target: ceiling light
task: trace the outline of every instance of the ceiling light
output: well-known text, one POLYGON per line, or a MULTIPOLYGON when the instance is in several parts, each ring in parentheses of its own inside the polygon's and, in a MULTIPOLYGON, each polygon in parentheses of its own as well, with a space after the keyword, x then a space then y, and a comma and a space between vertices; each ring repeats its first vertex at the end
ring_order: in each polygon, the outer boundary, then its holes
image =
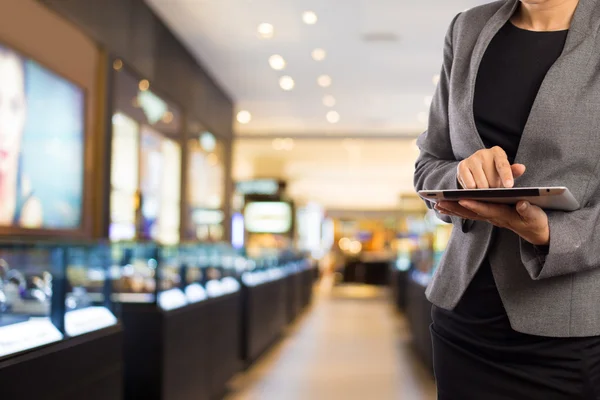
POLYGON ((239 111, 237 115, 237 121, 242 124, 246 124, 250 122, 252 118, 252 116, 250 112, 245 110, 241 110, 243 111, 239 111))
POLYGON ((320 61, 324 60, 326 56, 326 52, 324 49, 320 48, 317 48, 313 50, 311 54, 313 59, 316 61, 320 61))
POLYGON ((331 86, 332 82, 332 80, 330 76, 326 75, 322 75, 320 76, 319 76, 317 81, 319 86, 323 87, 327 87, 331 86))
POLYGON ((122 60, 118 59, 116 59, 113 63, 113 68, 118 71, 118 70, 122 69, 123 65, 123 64, 122 60))
POLYGON ((323 105, 328 106, 326 107, 331 107, 335 106, 336 102, 336 99, 331 95, 327 95, 323 97, 323 105))
POLYGON ((282 56, 278 55, 272 55, 269 59, 269 64, 273 70, 282 70, 286 67, 286 63, 282 56))
POLYGON ((302 18, 304 22, 305 23, 309 25, 313 25, 317 23, 318 18, 315 12, 311 11, 307 11, 303 13, 302 18))
POLYGON ((327 121, 330 123, 334 124, 340 121, 340 116, 338 112, 334 111, 329 111, 326 116, 327 121))
POLYGON ((274 26, 268 23, 262 23, 258 26, 257 30, 259 37, 263 39, 269 39, 273 37, 274 35, 274 26))
POLYGON ((431 96, 425 96, 424 101, 424 105, 428 107, 431 105, 433 97, 431 96))
POLYGON ((150 85, 149 81, 145 79, 144 79, 139 82, 139 90, 142 91, 146 91, 149 89, 150 85))
POLYGON ((418 118, 419 122, 423 123, 427 123, 428 121, 428 113, 424 112, 420 112, 418 115, 418 118))
POLYGON ((437 85, 439 83, 440 79, 440 75, 439 74, 435 74, 437 75, 434 75, 432 80, 434 85, 437 85))
POLYGON ((280 86, 283 90, 287 91, 291 91, 294 88, 295 84, 294 80, 289 76, 282 76, 279 81, 280 86))

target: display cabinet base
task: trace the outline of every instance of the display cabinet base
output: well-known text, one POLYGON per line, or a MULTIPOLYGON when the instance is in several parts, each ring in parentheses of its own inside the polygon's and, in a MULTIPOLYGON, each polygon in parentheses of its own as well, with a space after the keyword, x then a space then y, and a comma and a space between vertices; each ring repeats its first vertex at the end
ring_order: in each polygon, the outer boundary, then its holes
POLYGON ((220 398, 226 391, 226 383, 241 368, 239 345, 241 293, 237 292, 166 312, 151 304, 122 304, 122 318, 125 328, 125 386, 126 400, 206 400, 220 398))
POLYGON ((432 322, 431 317, 431 304, 427 299, 425 295, 425 287, 409 278, 407 280, 407 293, 406 314, 412 334, 414 347, 418 356, 429 370, 433 372, 433 352, 430 332, 429 328, 432 322))
POLYGON ((254 286, 242 286, 242 313, 241 358, 246 368, 259 358, 280 337, 287 322, 287 306, 286 302, 287 278, 286 278, 254 286))
POLYGON ((206 304, 203 302, 167 312, 162 311, 154 304, 122 304, 122 319, 125 330, 125 398, 129 400, 200 400, 209 399, 209 389, 206 377, 207 371, 206 357, 207 349, 205 329, 207 311, 206 304))
POLYGON ((241 291, 221 297, 211 299, 207 305, 207 342, 208 346, 207 355, 207 367, 210 398, 214 400, 223 398, 227 391, 227 383, 243 367, 239 357, 240 351, 240 343, 239 338, 241 322, 241 291))
POLYGON ((65 340, 12 357, 0 362, 0 376, 1 398, 8 400, 32 399, 41 400, 123 400, 123 333, 119 325, 65 340))
POLYGON ((390 285, 392 301, 398 311, 402 312, 406 312, 407 296, 407 292, 408 272, 399 270, 392 265, 390 275, 390 285))

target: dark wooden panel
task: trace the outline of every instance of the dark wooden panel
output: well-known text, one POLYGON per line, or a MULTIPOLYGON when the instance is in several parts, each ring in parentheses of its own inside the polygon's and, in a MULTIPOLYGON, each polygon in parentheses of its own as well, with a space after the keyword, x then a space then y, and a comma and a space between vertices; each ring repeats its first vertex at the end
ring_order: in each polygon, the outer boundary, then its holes
POLYGON ((141 74, 147 79, 153 81, 155 77, 155 67, 157 40, 157 31, 161 26, 161 22, 144 3, 143 0, 133 0, 133 10, 131 14, 129 44, 129 52, 123 55, 137 70, 141 74))
POLYGON ((120 328, 110 328, 105 330, 66 340, 0 363, 0 384, 3 399, 75 400, 81 400, 83 395, 86 399, 97 400, 119 400, 123 398, 122 357, 122 332, 120 328))
POLYGON ((163 346, 164 346, 163 370, 162 374, 164 382, 162 400, 209 400, 209 388, 207 364, 207 341, 206 336, 207 326, 207 304, 199 303, 165 314, 163 330, 165 334, 163 346))
POLYGON ((132 7, 132 0, 39 0, 63 15, 72 21, 95 40, 110 49, 113 53, 123 56, 129 54, 129 46, 130 26, 132 7))

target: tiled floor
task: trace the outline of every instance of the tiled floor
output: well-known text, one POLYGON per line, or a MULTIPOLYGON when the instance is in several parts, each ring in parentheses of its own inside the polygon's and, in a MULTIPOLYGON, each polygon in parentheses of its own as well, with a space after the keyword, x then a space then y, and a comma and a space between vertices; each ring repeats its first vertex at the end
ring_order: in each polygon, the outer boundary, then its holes
POLYGON ((325 286, 320 289, 312 308, 286 333, 285 339, 248 371, 235 378, 231 386, 232 391, 226 400, 432 400, 436 398, 434 382, 429 372, 425 370, 415 358, 410 347, 410 336, 404 319, 394 313, 383 291, 365 286, 335 287, 325 286))

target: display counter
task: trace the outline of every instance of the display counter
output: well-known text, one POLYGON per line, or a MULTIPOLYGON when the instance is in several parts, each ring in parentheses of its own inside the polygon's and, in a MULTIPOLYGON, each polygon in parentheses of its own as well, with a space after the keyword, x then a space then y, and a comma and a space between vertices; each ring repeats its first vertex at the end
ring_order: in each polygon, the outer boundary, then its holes
POLYGON ((387 260, 351 260, 344 265, 343 277, 344 283, 357 283, 382 286, 388 285, 390 279, 389 274, 390 265, 391 261, 387 260))
POLYGON ((406 297, 406 316, 408 320, 413 338, 414 347, 418 356, 427 368, 433 371, 433 353, 430 332, 429 328, 432 322, 431 317, 431 304, 427 299, 425 295, 425 291, 431 275, 422 273, 416 270, 412 270, 407 278, 406 297))
POLYGON ((241 358, 246 367, 254 362, 279 338, 288 321, 287 292, 288 278, 282 268, 274 268, 269 270, 251 273, 245 273, 242 277, 242 311, 241 358))
POLYGON ((407 289, 409 277, 409 274, 407 270, 398 268, 396 264, 392 264, 390 267, 390 286, 391 298, 393 303, 397 309, 401 312, 405 312, 407 304, 407 289))
POLYGON ((110 286, 107 276, 109 253, 107 246, 84 244, 63 244, 1 243, 0 248, 0 383, 3 397, 10 399, 32 398, 65 400, 87 398, 102 400, 121 399, 123 395, 122 364, 122 328, 111 311, 110 286))
POLYGON ((117 293, 125 332, 125 393, 127 399, 160 399, 197 400, 217 398, 223 395, 226 383, 239 368, 239 342, 238 338, 240 315, 240 283, 234 278, 226 275, 232 263, 226 262, 232 254, 213 252, 214 248, 160 247, 151 244, 117 245, 116 259, 120 259, 120 269, 125 276, 118 280, 121 293, 117 293))

